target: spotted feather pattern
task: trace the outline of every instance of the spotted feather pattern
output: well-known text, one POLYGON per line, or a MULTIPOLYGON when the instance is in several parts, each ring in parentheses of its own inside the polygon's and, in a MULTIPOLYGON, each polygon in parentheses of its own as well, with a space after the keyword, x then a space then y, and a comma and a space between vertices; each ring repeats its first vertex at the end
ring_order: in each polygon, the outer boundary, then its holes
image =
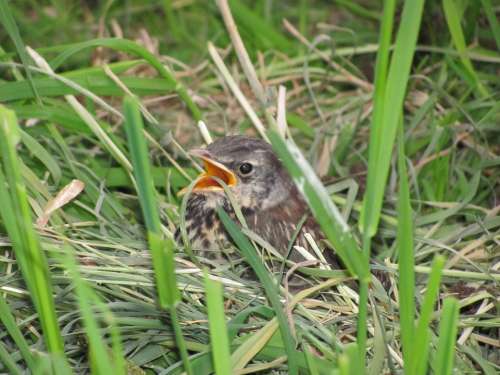
MULTIPOLYGON (((217 205, 221 206, 236 221, 234 212, 227 199, 222 196, 218 197, 194 193, 188 201, 186 211, 186 227, 188 238, 194 251, 211 252, 218 251, 232 242, 217 214, 216 209, 217 205)), ((285 204, 276 206, 259 212, 250 207, 241 207, 242 213, 249 228, 285 256, 289 244, 303 216, 308 214, 307 207, 298 192, 292 191, 297 195, 287 200, 285 204)), ((305 233, 309 233, 317 240, 321 239, 319 228, 314 219, 309 214, 294 244, 308 249, 309 245, 304 236, 305 233)), ((294 249, 290 256, 292 260, 300 261, 305 259, 294 249)), ((180 240, 179 230, 176 234, 176 238, 180 240)))
MULTIPOLYGON (((283 255, 287 254, 290 241, 303 217, 307 218, 294 244, 308 249, 309 245, 304 236, 305 233, 310 233, 316 241, 323 239, 318 225, 310 213, 308 207, 294 183, 269 144, 259 139, 239 135, 220 138, 206 147, 205 156, 223 165, 236 176, 237 183, 230 187, 232 194, 239 205, 249 228, 283 255), (251 163, 253 168, 251 173, 242 173, 240 169, 241 163, 251 163)), ((221 207, 236 221, 235 215, 224 192, 220 190, 212 191, 195 191, 188 199, 186 213, 186 227, 189 240, 194 251, 219 251, 232 242, 216 214, 216 208, 221 207)), ((305 259, 293 248, 290 259, 300 261, 305 259)))

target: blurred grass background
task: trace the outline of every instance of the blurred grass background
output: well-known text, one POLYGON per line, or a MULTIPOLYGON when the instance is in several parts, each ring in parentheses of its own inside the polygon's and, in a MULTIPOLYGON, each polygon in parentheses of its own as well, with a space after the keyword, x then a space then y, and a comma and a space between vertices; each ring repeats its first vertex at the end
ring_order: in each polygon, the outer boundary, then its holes
POLYGON ((0 0, 0 161, 0 373, 118 373, 199 374, 218 373, 315 374, 402 373, 495 373, 499 372, 500 162, 500 5, 496 0, 390 1, 227 1, 262 90, 249 78, 221 14, 225 1, 12 1, 0 0), (354 288, 344 271, 305 267, 300 269, 316 286, 288 298, 267 272, 256 252, 237 227, 230 227, 243 256, 225 264, 189 257, 189 251, 173 245, 171 235, 182 221, 182 201, 175 194, 195 177, 198 168, 185 151, 205 142, 197 123, 203 118, 213 138, 232 133, 258 134, 260 123, 293 176, 299 178, 314 170, 324 183, 310 180, 304 191, 327 236, 359 283, 354 288), (293 158, 293 143, 275 134, 278 87, 285 86, 287 132, 301 149, 309 164, 293 158), (251 265, 260 281, 245 278, 251 265), (339 228, 349 227, 349 238, 341 238, 339 228))

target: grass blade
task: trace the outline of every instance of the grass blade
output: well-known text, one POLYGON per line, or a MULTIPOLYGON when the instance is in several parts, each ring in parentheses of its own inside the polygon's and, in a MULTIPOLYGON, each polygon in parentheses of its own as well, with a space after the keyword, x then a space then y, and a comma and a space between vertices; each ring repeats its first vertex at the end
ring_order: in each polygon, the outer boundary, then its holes
POLYGON ((193 374, 189 360, 185 342, 177 315, 176 307, 180 299, 175 273, 174 252, 175 245, 172 238, 163 239, 156 195, 152 177, 150 164, 146 142, 144 136, 144 127, 137 99, 130 97, 125 97, 124 104, 125 128, 127 136, 140 203, 147 230, 147 235, 152 254, 156 285, 160 306, 169 310, 171 321, 180 355, 187 373, 193 374))
POLYGON ((359 357, 358 352, 359 354, 359 346, 355 343, 351 343, 346 345, 342 353, 339 357, 339 369, 340 375, 355 375, 364 373, 363 368, 360 364, 359 357))
POLYGON ((305 344, 304 346, 304 350, 303 350, 305 355, 307 367, 309 372, 309 375, 319 375, 318 367, 315 361, 315 357, 312 353, 309 345, 305 344))
POLYGON ((2 194, 2 201, 7 204, 0 207, 0 214, 7 228, 9 236, 11 236, 16 257, 19 261, 24 276, 30 289, 42 325, 45 342, 49 351, 56 357, 64 357, 63 342, 58 324, 52 292, 52 284, 50 279, 47 261, 41 248, 38 236, 33 227, 33 223, 25 184, 21 175, 21 164, 18 158, 16 147, 20 140, 20 135, 16 117, 13 112, 0 105, 0 150, 2 158, 2 166, 5 171, 6 179, 0 170, 0 194, 2 194), (5 190, 8 185, 9 191, 5 190))
POLYGON ((488 360, 484 358, 480 352, 480 348, 474 348, 470 346, 460 346, 460 350, 467 354, 475 362, 476 362, 482 372, 486 375, 496 375, 497 373, 492 363, 488 362, 488 360))
POLYGON ((415 303, 414 298, 415 283, 414 262, 413 235, 413 221, 408 180, 404 147, 404 134, 400 125, 398 160, 399 186, 398 207, 398 233, 397 238, 399 262, 399 283, 398 287, 400 302, 400 326, 402 341, 404 363, 410 364, 410 358, 414 350, 413 346, 414 340, 415 303))
MULTIPOLYGON (((378 221, 377 206, 373 204, 379 198, 381 207, 383 189, 380 193, 375 190, 381 187, 380 183, 377 184, 376 178, 378 174, 376 171, 381 167, 378 158, 382 149, 382 139, 384 139, 385 127, 384 111, 386 90, 386 84, 390 45, 392 36, 392 31, 395 9, 395 0, 390 0, 385 2, 383 12, 379 40, 380 45, 376 63, 375 74, 375 85, 373 97, 373 101, 372 130, 370 134, 369 159, 367 186, 364 201, 364 205, 359 222, 362 228, 363 236, 363 251, 367 270, 371 249, 371 238, 376 232, 377 224, 373 222, 378 221)), ((360 284, 359 301, 359 314, 357 332, 360 361, 364 361, 367 335, 368 282, 363 280, 360 284)))
POLYGON ((7 369, 11 375, 22 375, 23 373, 22 369, 18 366, 17 365, 15 361, 7 350, 2 342, 0 342, 0 363, 3 363, 5 369, 7 369))
MULTIPOLYGON (((373 120, 377 122, 373 126, 378 132, 370 135, 370 149, 374 147, 373 154, 370 150, 370 162, 368 173, 367 189, 364 197, 363 208, 363 225, 364 235, 372 237, 377 231, 390 164, 391 157, 398 124, 401 118, 402 108, 420 26, 424 4, 424 0, 417 0, 413 1, 405 1, 399 28, 386 82, 385 92, 381 93, 384 99, 376 102, 383 108, 374 110, 373 120)), ((380 67, 381 81, 383 78, 383 66, 380 67)), ((382 57, 379 62, 382 66, 382 57)))
POLYGON ((29 369, 34 373, 36 369, 36 364, 30 349, 17 324, 14 317, 13 317, 11 309, 7 303, 2 295, 0 293, 0 318, 5 328, 12 338, 20 352, 29 369))
POLYGON ((207 301, 208 317, 213 361, 216 375, 231 375, 231 367, 229 343, 224 311, 223 296, 223 291, 221 283, 210 279, 206 271, 204 274, 205 284, 205 290, 207 301))
POLYGON ((368 258, 363 254, 343 217, 324 187, 296 145, 283 139, 275 131, 269 131, 268 134, 274 149, 280 158, 307 202, 315 218, 320 225, 322 230, 350 272, 358 277, 360 282, 359 297, 360 301, 358 319, 358 344, 360 359, 366 355, 364 348, 366 341, 368 286, 370 276, 368 258))
POLYGON ((88 41, 76 44, 67 49, 51 62, 51 66, 55 69, 63 63, 68 58, 74 54, 86 49, 94 47, 106 47, 132 54, 140 57, 147 61, 158 73, 158 74, 174 87, 177 93, 189 109, 196 121, 204 120, 199 108, 193 100, 185 88, 175 77, 169 69, 165 66, 152 54, 143 47, 136 43, 126 39, 110 38, 102 38, 88 41))
POLYGON ((151 171, 151 166, 149 160, 147 146, 143 134, 144 125, 137 101, 129 96, 124 99, 124 106, 125 128, 127 135, 130 155, 132 160, 134 176, 137 181, 137 188, 146 227, 149 231, 159 234, 161 231, 161 226, 156 200, 151 171))
POLYGON ((111 357, 111 352, 105 342, 93 311, 93 305, 100 308, 101 303, 83 279, 78 271, 76 262, 72 255, 73 249, 67 246, 64 249, 66 253, 63 259, 63 263, 70 276, 76 291, 77 300, 84 327, 89 344, 89 354, 92 373, 101 374, 125 374, 125 367, 122 360, 123 356, 122 352, 113 358, 117 361, 116 366, 111 357))
MULTIPOLYGON (((384 3, 382 22, 380 27, 379 46, 376 63, 375 70, 373 101, 373 108, 369 146, 368 171, 375 171, 378 167, 378 157, 384 135, 384 102, 386 87, 390 48, 392 37, 396 0, 389 0, 384 3)), ((370 223, 374 214, 370 211, 376 207, 367 203, 367 198, 365 198, 364 206, 359 223, 365 235, 371 237, 374 235, 374 231, 369 231, 370 223)), ((375 191, 374 179, 377 174, 374 172, 368 172, 367 188, 365 197, 374 197, 375 191)))
MULTIPOLYGON (((66 95, 65 98, 68 103, 94 133, 97 138, 104 144, 105 144, 107 149, 126 170, 130 171, 131 167, 130 163, 121 150, 113 141, 110 135, 105 131, 94 117, 76 97, 72 95, 66 95)), ((34 50, 28 47, 27 50, 36 63, 42 70, 48 74, 54 74, 51 68, 45 60, 34 50)))
POLYGON ((60 181, 62 173, 60 168, 56 161, 52 156, 36 139, 31 136, 25 131, 21 130, 20 133, 23 144, 32 152, 34 156, 40 160, 45 166, 51 174, 53 179, 56 184, 60 181))
POLYGON ((163 8, 169 28, 169 32, 175 40, 179 40, 183 36, 182 33, 184 31, 178 17, 176 15, 173 8, 173 0, 162 0, 162 4, 163 8))
POLYGON ((275 48, 283 51, 292 49, 292 45, 288 39, 279 32, 271 25, 264 20, 251 9, 243 2, 239 0, 230 0, 229 3, 230 7, 238 25, 245 31, 254 37, 254 43, 255 43, 264 48, 275 48))
POLYGON ((320 225, 325 235, 332 244, 344 263, 351 273, 361 278, 368 278, 369 273, 367 261, 364 258, 347 224, 320 181, 297 147, 292 142, 283 140, 275 131, 269 131, 268 135, 273 147, 292 177, 301 192, 306 199, 311 209, 314 216, 320 225))
POLYGON ((441 256, 436 256, 433 263, 427 286, 427 290, 423 302, 420 313, 420 317, 415 330, 415 337, 413 346, 414 350, 410 358, 411 360, 409 366, 405 366, 405 372, 408 374, 425 374, 427 366, 429 339, 429 325, 431 321, 434 308, 438 295, 442 271, 445 263, 445 258, 441 256))
POLYGON ((224 210, 218 208, 218 214, 224 226, 256 274, 265 289, 266 295, 272 306, 276 314, 284 346, 288 359, 288 373, 294 375, 298 375, 298 370, 297 361, 294 354, 295 341, 291 335, 279 296, 279 292, 275 283, 271 278, 261 261, 256 251, 250 242, 232 220, 224 210))
POLYGON ((464 36, 460 22, 460 17, 457 5, 454 0, 443 0, 443 7, 446 20, 453 42, 459 54, 462 63, 472 78, 480 95, 484 97, 489 96, 487 89, 482 84, 469 58, 466 53, 467 49, 464 36))
POLYGON ((442 375, 450 375, 453 371, 453 361, 455 350, 459 309, 459 304, 457 300, 451 297, 444 299, 443 306, 440 320, 439 337, 434 367, 434 373, 442 375))
POLYGON ((179 302, 180 298, 175 279, 175 274, 173 266, 173 244, 171 240, 163 240, 161 233, 161 225, 156 198, 156 193, 153 181, 147 147, 143 132, 144 128, 139 106, 135 98, 126 97, 124 101, 125 131, 126 130, 133 167, 134 176, 136 180, 138 194, 151 248, 160 304, 164 308, 174 306, 179 302))
POLYGON ((483 7, 485 13, 488 19, 497 47, 497 48, 500 52, 500 22, 497 17, 495 13, 493 5, 491 0, 481 0, 483 7))
MULTIPOLYGON (((37 78, 33 79, 39 94, 46 98, 68 95, 77 95, 81 94, 77 86, 89 91, 96 95, 123 97, 123 91, 113 82, 103 74, 88 74, 85 72, 71 71, 80 74, 76 75, 71 74, 72 86, 68 85, 70 74, 65 74, 58 76, 67 81, 57 80, 53 78, 37 78)), ((122 76, 121 79, 125 86, 129 88, 134 94, 141 96, 156 95, 173 90, 176 86, 166 82, 163 78, 132 77, 122 76)), ((11 102, 20 100, 34 98, 27 81, 3 82, 0 88, 0 101, 5 102, 11 102)))

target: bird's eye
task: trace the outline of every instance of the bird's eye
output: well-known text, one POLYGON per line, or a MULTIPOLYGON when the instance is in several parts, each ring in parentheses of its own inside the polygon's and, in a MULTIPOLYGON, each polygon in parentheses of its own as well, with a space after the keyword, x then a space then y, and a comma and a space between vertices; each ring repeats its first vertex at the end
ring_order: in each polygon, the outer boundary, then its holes
POLYGON ((239 170, 242 173, 240 174, 246 175, 250 173, 253 169, 253 168, 252 164, 248 163, 244 163, 240 165, 239 170))

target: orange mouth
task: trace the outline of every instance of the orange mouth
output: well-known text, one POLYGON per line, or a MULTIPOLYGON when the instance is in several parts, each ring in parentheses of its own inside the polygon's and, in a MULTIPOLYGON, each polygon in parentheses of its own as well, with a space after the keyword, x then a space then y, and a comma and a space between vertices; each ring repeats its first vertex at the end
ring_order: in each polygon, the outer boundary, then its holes
MULTIPOLYGON (((202 149, 195 149, 189 153, 202 159, 204 164, 205 171, 198 176, 192 191, 195 192, 218 191, 223 191, 223 188, 216 178, 220 180, 230 187, 237 185, 237 179, 234 173, 222 164, 212 159, 207 151, 202 149)), ((186 187, 179 191, 178 196, 187 193, 188 187, 186 187)))

